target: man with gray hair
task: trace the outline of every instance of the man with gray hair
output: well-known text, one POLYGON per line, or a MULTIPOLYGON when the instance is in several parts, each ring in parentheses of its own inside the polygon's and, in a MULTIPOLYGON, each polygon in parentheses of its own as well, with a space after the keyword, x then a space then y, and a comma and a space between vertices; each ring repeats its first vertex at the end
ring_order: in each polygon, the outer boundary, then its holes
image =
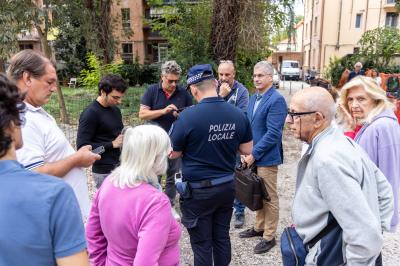
POLYGON ((377 260, 382 248, 383 241, 382 232, 390 230, 390 223, 393 210, 393 195, 390 185, 385 177, 360 147, 341 132, 330 126, 335 114, 335 104, 331 96, 326 89, 319 87, 311 87, 298 92, 292 97, 286 122, 294 137, 309 144, 309 148, 299 161, 296 183, 296 191, 292 208, 292 217, 298 234, 308 249, 305 265, 380 265, 377 260))
MULTIPOLYGON (((161 67, 161 79, 159 83, 150 85, 142 97, 139 113, 139 118, 151 122, 160 126, 168 133, 172 124, 176 120, 178 113, 187 107, 192 105, 192 98, 186 90, 178 85, 180 77, 182 71, 180 66, 174 61, 166 61, 161 67)), ((175 183, 175 175, 180 171, 181 165, 180 158, 173 160, 169 160, 169 164, 167 172, 166 188, 165 191, 170 200, 173 206, 176 194, 175 183)))
POLYGON ((254 66, 253 79, 257 92, 251 97, 248 108, 247 116, 251 124, 253 134, 254 146, 251 154, 241 159, 249 167, 255 164, 257 173, 262 179, 271 199, 269 202, 263 201, 263 208, 257 211, 255 225, 251 228, 240 233, 238 237, 245 238, 261 236, 262 240, 254 247, 254 253, 258 254, 267 252, 276 245, 275 239, 277 227, 279 219, 279 202, 277 188, 278 165, 283 164, 283 155, 282 142, 283 128, 287 112, 287 106, 284 97, 273 87, 273 75, 274 71, 272 65, 266 61, 260 61, 254 66))
POLYGON ((363 66, 361 62, 356 62, 354 66, 354 70, 349 74, 348 81, 349 81, 355 77, 359 75, 363 75, 363 76, 365 75, 365 71, 362 68, 363 66))
POLYGON ((26 123, 22 130, 22 135, 24 143, 23 147, 17 151, 17 159, 26 169, 35 171, 41 173, 60 177, 72 187, 78 200, 84 221, 89 212, 90 204, 87 183, 87 179, 83 167, 88 167, 101 158, 100 156, 91 152, 92 148, 90 145, 83 146, 76 152, 68 141, 64 134, 57 125, 55 119, 42 108, 49 101, 50 97, 57 87, 57 78, 55 66, 51 61, 39 53, 32 50, 23 50, 12 57, 8 70, 8 74, 16 83, 21 93, 26 93, 25 102, 27 110, 26 113, 26 123))

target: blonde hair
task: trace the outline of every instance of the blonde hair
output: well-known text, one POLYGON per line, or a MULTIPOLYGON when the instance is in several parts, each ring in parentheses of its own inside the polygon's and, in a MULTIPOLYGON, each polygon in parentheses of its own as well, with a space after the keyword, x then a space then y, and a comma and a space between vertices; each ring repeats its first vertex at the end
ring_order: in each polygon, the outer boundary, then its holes
POLYGON ((161 127, 153 125, 141 125, 133 128, 128 128, 124 134, 123 146, 120 159, 121 159, 121 164, 110 174, 110 180, 114 186, 122 188, 126 187, 132 187, 139 183, 144 182, 149 183, 154 185, 158 184, 158 176, 165 173, 168 165, 167 160, 168 153, 171 151, 171 145, 169 137, 165 131, 161 127))
MULTIPOLYGON (((343 86, 340 93, 340 99, 339 103, 350 113, 348 105, 347 97, 350 90, 354 88, 362 88, 368 95, 370 97, 375 101, 375 107, 368 113, 366 118, 359 122, 364 122, 371 123, 374 118, 383 111, 387 109, 393 109, 394 107, 393 105, 387 98, 385 91, 378 86, 376 82, 372 78, 363 76, 357 76, 343 86)), ((339 114, 343 115, 341 111, 339 110, 339 114)))

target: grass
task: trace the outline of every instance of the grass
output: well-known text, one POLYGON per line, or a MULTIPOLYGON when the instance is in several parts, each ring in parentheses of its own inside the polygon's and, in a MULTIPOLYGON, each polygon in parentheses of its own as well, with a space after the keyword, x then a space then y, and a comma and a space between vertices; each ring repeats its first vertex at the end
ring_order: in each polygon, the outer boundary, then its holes
MULTIPOLYGON (((74 88, 62 87, 63 94, 67 112, 70 121, 70 125, 77 125, 78 123, 81 112, 97 97, 97 91, 85 88, 74 88)), ((140 104, 140 100, 145 90, 145 87, 129 87, 124 96, 122 103, 119 107, 121 111, 123 119, 125 125, 135 125, 139 123, 138 112, 140 104)), ((48 103, 43 108, 55 118, 57 122, 60 122, 60 109, 56 93, 53 94, 48 103)))

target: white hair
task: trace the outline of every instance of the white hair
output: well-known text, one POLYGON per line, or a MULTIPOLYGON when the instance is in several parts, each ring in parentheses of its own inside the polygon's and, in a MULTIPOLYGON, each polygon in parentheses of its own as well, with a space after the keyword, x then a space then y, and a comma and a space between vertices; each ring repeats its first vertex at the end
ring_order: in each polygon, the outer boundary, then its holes
MULTIPOLYGON (((364 122, 371 123, 374 118, 383 111, 387 109, 394 109, 393 105, 388 99, 385 92, 382 88, 378 86, 374 79, 369 77, 361 76, 357 76, 343 86, 340 93, 340 103, 350 114, 351 112, 349 108, 347 96, 348 96, 350 90, 354 88, 361 88, 375 101, 375 105, 365 118, 360 121, 361 123, 364 122)), ((342 117, 344 115, 339 108, 339 112, 342 117)))
POLYGON ((123 146, 121 154, 121 161, 120 166, 115 169, 109 177, 114 186, 122 188, 126 187, 132 187, 139 183, 144 182, 149 183, 154 185, 158 184, 158 175, 164 174, 166 171, 168 166, 167 159, 168 154, 171 150, 171 143, 168 135, 161 127, 153 125, 141 125, 133 128, 129 128, 124 134, 123 146))
POLYGON ((274 71, 273 67, 268 61, 262 60, 264 61, 259 61, 259 62, 255 64, 254 69, 259 69, 263 70, 265 74, 269 75, 273 75, 274 71))

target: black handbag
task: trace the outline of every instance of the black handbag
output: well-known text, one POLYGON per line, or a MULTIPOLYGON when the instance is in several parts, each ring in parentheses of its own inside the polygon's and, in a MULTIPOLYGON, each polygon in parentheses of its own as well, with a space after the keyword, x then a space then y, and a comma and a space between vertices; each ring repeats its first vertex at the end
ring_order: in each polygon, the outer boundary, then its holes
POLYGON ((263 182, 262 178, 258 176, 255 172, 255 166, 249 168, 242 164, 237 166, 235 170, 235 197, 242 203, 251 210, 255 211, 263 208, 263 200, 270 201, 270 198, 263 182))

